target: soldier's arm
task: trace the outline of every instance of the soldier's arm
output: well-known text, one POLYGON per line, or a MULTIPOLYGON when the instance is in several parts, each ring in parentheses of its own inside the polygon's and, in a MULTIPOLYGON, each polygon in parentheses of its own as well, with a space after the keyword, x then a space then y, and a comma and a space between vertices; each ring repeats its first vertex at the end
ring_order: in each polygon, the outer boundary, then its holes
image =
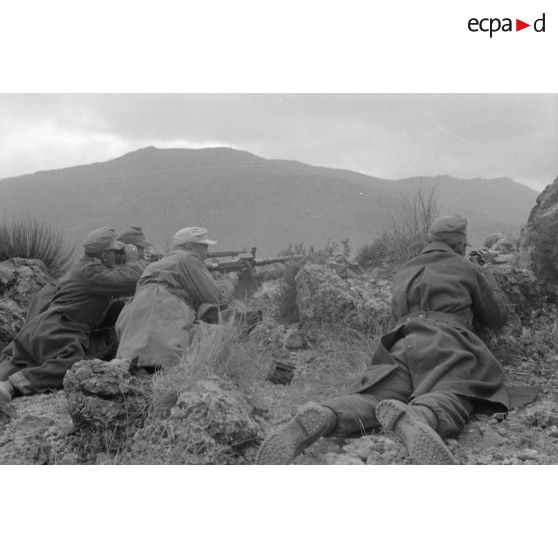
POLYGON ((108 268, 99 261, 93 261, 84 269, 84 280, 86 289, 89 293, 98 295, 125 296, 133 295, 135 291, 136 285, 143 271, 143 267, 138 261, 123 264, 108 268))
POLYGON ((199 299, 199 304, 205 303, 214 304, 219 304, 221 301, 219 287, 213 279, 202 260, 192 255, 190 255, 180 262, 183 267, 184 275, 186 282, 184 286, 186 289, 193 287, 195 296, 199 299), (188 285, 188 279, 192 286, 188 285))
POLYGON ((486 268, 482 268, 478 265, 472 264, 475 269, 476 277, 476 287, 473 294, 473 310, 475 318, 478 322, 488 327, 495 329, 501 328, 508 321, 509 313, 504 293, 499 287, 492 273, 486 268))

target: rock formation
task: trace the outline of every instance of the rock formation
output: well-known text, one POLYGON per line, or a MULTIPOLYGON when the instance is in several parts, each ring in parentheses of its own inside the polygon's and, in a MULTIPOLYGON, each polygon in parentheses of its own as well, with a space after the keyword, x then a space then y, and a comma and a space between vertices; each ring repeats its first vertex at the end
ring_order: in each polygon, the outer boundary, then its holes
POLYGON ((200 464, 243 463, 242 451, 246 446, 257 441, 260 430, 258 423, 252 418, 252 407, 235 387, 226 383, 222 378, 210 377, 197 381, 182 390, 166 418, 150 418, 143 429, 136 432, 128 453, 122 459, 135 463, 200 464))
POLYGON ((0 350, 6 346, 20 330, 24 322, 29 302, 32 296, 38 292, 50 279, 46 266, 38 259, 11 258, 0 263, 0 350))
POLYGON ((337 270, 326 266, 314 264, 308 264, 301 268, 296 277, 296 284, 297 292, 296 296, 299 315, 301 321, 332 322, 346 325, 351 328, 361 330, 376 330, 389 323, 390 313, 391 285, 386 281, 377 278, 372 274, 347 276, 344 269, 341 277, 337 270))
POLYGON ((527 224, 522 231, 520 242, 521 261, 533 270, 539 280, 552 290, 556 290, 558 280, 558 177, 538 196, 535 205, 531 211, 527 224))
POLYGON ((67 398, 69 414, 83 439, 88 451, 117 451, 136 430, 142 426, 147 415, 149 403, 150 382, 145 382, 129 373, 129 361, 117 359, 107 362, 95 359, 79 361, 73 365, 64 378, 64 388, 67 398))

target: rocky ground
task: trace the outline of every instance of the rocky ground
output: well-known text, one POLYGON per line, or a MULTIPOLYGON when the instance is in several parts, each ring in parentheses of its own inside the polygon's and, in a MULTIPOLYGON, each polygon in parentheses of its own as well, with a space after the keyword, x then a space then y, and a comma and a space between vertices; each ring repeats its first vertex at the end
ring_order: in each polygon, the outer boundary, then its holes
MULTIPOLYGON (((251 355, 251 369, 244 371, 249 381, 242 386, 234 377, 194 377, 174 394, 164 411, 147 415, 143 425, 138 423, 138 398, 150 390, 138 389, 138 379, 128 373, 128 363, 83 363, 68 373, 65 390, 57 393, 18 398, 0 410, 0 464, 151 463, 216 463, 249 464, 254 462, 258 445, 267 434, 285 422, 298 406, 309 400, 321 400, 337 394, 363 371, 376 341, 372 334, 367 335, 344 324, 334 326, 309 322, 291 324, 278 322, 275 305, 279 281, 266 283, 252 300, 243 302, 244 307, 263 309, 263 321, 249 336, 247 351, 257 351, 251 355), (266 379, 275 362, 287 363, 294 369, 291 384, 274 384, 266 379), (121 397, 121 393, 132 393, 135 413, 132 421, 131 398, 121 397)), ((541 390, 534 401, 504 414, 476 414, 461 434, 446 442, 461 464, 558 464, 558 337, 555 307, 543 304, 531 318, 532 328, 526 329, 519 320, 505 332, 485 340, 504 364, 509 383, 536 386, 541 390)), ((395 435, 379 431, 350 439, 322 439, 296 459, 296 464, 410 464, 406 448, 395 435)), ((383 280, 373 276, 372 284, 380 284, 377 307, 387 299, 383 280)))

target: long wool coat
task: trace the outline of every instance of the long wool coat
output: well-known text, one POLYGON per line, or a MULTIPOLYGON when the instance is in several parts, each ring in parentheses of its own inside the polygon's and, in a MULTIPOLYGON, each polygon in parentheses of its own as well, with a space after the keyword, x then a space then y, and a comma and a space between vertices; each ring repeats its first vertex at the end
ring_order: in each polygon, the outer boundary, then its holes
POLYGON ((11 362, 19 370, 10 376, 12 383, 23 393, 40 392, 49 389, 61 389, 65 373, 73 363, 86 358, 90 334, 93 328, 102 321, 113 297, 132 295, 143 270, 143 266, 137 262, 107 268, 98 258, 83 256, 67 274, 60 279, 56 292, 48 308, 26 322, 12 343, 12 351, 11 362))
POLYGON ((426 247, 420 255, 407 262, 395 276, 391 309, 396 326, 382 337, 372 359, 372 365, 360 380, 352 386, 352 392, 365 392, 397 368, 397 363, 389 351, 397 341, 414 333, 404 351, 413 384, 412 398, 433 391, 447 391, 508 407, 508 396, 504 386, 504 376, 502 367, 486 346, 472 331, 473 320, 491 328, 499 328, 506 323, 508 316, 504 296, 491 274, 457 254, 443 242, 433 242, 426 247))
POLYGON ((135 296, 122 310, 116 324, 116 332, 119 342, 117 357, 132 359, 138 356, 138 366, 153 367, 175 363, 189 348, 195 334, 196 311, 203 304, 218 305, 223 299, 223 290, 213 279, 200 256, 193 252, 179 249, 171 251, 160 260, 148 265, 138 283, 135 296))

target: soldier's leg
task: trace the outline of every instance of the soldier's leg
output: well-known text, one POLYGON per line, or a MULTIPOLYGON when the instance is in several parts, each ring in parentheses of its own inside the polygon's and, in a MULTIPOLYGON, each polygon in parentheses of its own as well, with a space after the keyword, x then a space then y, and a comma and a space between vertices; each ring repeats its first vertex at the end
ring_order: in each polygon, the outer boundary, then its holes
MULTIPOLYGON (((262 444, 257 459, 257 464, 288 464, 298 455, 321 437, 325 436, 358 433, 365 434, 366 430, 378 425, 375 410, 378 401, 389 397, 407 400, 412 392, 412 384, 408 374, 404 370, 395 369, 364 392, 347 394, 326 401, 321 404, 311 402, 299 408, 297 413, 291 421, 274 433, 262 444)), ((368 371, 373 373, 373 366, 368 371)))
POLYGON ((409 375, 404 369, 398 368, 374 385, 363 392, 342 395, 323 402, 322 405, 335 412, 337 419, 337 425, 330 435, 343 436, 359 433, 363 435, 369 434, 371 430, 380 425, 376 416, 376 406, 383 399, 393 399, 401 401, 407 401, 412 392, 412 383, 409 375))
POLYGON ((438 432, 441 437, 446 437, 461 431, 466 423, 469 419, 474 407, 473 402, 469 398, 450 392, 431 392, 413 399, 408 405, 421 414, 435 417, 435 423, 432 427, 438 432))
POLYGON ((431 392, 415 398, 406 405, 399 401, 387 400, 380 403, 377 408, 378 419, 387 431, 396 431, 401 437, 406 445, 412 460, 419 464, 456 464, 457 462, 443 442, 442 438, 460 431, 468 420, 474 406, 470 399, 450 392, 431 392))

